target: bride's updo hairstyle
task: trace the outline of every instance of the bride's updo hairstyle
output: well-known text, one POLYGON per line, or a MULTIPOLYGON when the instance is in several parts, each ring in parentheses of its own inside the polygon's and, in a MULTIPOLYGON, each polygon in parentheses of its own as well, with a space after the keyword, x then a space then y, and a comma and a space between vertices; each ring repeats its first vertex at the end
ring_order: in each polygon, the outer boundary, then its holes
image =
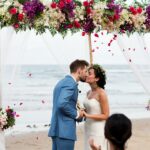
POLYGON ((125 115, 121 114, 114 114, 112 115, 106 120, 105 127, 104 131, 106 139, 108 139, 113 145, 115 149, 116 150, 125 150, 125 144, 127 140, 131 137, 132 133, 132 124, 129 118, 128 119, 125 115))
POLYGON ((89 69, 90 71, 90 69, 94 69, 94 73, 96 78, 99 78, 98 82, 97 80, 97 85, 102 88, 105 89, 106 79, 106 75, 105 71, 100 65, 96 64, 92 65, 89 69))

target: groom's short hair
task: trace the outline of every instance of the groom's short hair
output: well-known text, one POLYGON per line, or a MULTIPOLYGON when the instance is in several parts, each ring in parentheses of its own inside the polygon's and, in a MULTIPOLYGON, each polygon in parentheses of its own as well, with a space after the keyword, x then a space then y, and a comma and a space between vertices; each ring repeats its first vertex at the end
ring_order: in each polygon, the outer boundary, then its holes
POLYGON ((71 63, 70 66, 70 71, 71 73, 75 73, 79 67, 80 68, 82 69, 86 66, 89 66, 89 63, 87 61, 83 60, 76 59, 76 60, 71 63))

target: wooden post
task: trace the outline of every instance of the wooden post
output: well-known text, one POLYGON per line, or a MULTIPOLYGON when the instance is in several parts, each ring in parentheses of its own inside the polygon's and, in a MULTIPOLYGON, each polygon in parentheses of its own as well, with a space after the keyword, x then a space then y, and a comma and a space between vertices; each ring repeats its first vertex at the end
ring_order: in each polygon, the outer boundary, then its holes
POLYGON ((90 60, 90 65, 94 64, 93 63, 93 60, 92 47, 91 34, 90 32, 88 35, 89 50, 90 60))

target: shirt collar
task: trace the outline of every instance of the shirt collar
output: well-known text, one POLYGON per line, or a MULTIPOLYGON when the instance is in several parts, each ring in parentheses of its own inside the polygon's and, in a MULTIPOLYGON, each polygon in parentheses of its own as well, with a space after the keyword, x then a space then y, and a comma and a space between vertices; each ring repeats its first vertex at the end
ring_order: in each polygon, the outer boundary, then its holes
POLYGON ((73 75, 70 74, 70 75, 77 84, 78 84, 78 82, 73 75))

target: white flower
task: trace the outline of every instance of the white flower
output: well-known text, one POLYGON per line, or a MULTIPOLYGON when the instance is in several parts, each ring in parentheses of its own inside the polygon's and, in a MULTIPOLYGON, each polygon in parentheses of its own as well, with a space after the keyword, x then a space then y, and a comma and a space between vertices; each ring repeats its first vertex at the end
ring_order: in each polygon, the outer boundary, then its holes
POLYGON ((7 113, 5 111, 1 110, 0 113, 0 129, 4 129, 3 128, 7 123, 7 113))
POLYGON ((103 9, 103 11, 106 7, 107 8, 106 2, 99 2, 94 4, 94 9, 103 9))

